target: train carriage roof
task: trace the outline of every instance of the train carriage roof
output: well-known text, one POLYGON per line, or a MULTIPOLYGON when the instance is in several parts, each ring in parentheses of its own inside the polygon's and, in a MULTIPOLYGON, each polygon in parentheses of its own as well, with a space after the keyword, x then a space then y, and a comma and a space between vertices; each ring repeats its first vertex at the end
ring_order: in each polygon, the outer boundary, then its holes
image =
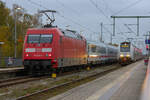
POLYGON ((106 47, 116 49, 118 49, 118 47, 114 46, 101 42, 89 41, 87 39, 87 43, 93 45, 106 47))

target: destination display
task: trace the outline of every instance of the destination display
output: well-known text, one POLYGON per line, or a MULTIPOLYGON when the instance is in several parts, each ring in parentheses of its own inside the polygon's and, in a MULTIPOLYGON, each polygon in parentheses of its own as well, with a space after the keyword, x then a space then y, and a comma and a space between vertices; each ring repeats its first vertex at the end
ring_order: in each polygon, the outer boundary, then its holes
POLYGON ((129 47, 129 45, 121 45, 121 47, 129 47))

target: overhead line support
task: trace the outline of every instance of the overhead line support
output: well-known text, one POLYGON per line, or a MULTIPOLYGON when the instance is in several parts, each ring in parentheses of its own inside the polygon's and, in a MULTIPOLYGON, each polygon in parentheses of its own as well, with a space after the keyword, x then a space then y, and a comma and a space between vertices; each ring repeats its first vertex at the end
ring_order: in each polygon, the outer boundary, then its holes
POLYGON ((112 19, 113 17, 113 36, 115 36, 115 19, 118 18, 136 18, 137 20, 137 36, 139 36, 139 19, 142 18, 150 18, 150 16, 111 16, 112 19))

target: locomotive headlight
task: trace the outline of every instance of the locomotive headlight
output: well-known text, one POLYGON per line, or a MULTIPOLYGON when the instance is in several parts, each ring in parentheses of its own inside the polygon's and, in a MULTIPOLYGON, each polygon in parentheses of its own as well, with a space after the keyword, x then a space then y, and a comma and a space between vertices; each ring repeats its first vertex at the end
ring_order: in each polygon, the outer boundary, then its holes
POLYGON ((42 52, 52 52, 52 48, 42 48, 42 52))
POLYGON ((126 57, 130 57, 129 53, 128 55, 127 53, 126 57))
POLYGON ((47 58, 48 56, 51 57, 51 54, 46 54, 47 58))
POLYGON ((26 54, 26 57, 31 56, 28 54, 26 54))
POLYGON ((122 55, 121 53, 120 57, 124 57, 123 53, 122 55))
POLYGON ((26 47, 25 52, 35 52, 35 48, 27 48, 26 47))

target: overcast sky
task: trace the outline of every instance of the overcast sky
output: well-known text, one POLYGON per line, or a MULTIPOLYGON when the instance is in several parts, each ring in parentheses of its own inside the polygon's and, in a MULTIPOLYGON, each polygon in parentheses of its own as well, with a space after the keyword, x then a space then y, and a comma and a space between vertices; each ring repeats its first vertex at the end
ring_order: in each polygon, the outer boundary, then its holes
MULTIPOLYGON (((87 39, 98 41, 100 33, 100 23, 102 22, 104 23, 103 32, 103 41, 104 39, 106 43, 110 42, 110 32, 112 32, 112 19, 109 17, 112 15, 141 15, 143 16, 150 15, 150 11, 149 7, 150 3, 150 0, 1 0, 6 3, 7 7, 12 8, 12 4, 17 4, 21 6, 26 9, 27 12, 32 14, 37 12, 37 10, 43 10, 44 8, 57 10, 60 14, 56 14, 56 20, 55 25, 57 25, 62 28, 66 28, 69 24, 69 28, 72 29, 76 30, 79 32, 81 31, 83 35, 87 37, 87 39), (65 18, 62 17, 64 16, 65 18)), ((131 31, 123 24, 136 24, 136 19, 116 19, 116 35, 113 40, 113 43, 119 43, 119 42, 124 40, 127 38, 136 37, 136 25, 129 26, 129 28, 131 28, 133 32, 131 33, 126 33, 131 31)), ((144 38, 143 34, 145 34, 149 31, 150 27, 150 19, 140 19, 140 38, 144 38)))

